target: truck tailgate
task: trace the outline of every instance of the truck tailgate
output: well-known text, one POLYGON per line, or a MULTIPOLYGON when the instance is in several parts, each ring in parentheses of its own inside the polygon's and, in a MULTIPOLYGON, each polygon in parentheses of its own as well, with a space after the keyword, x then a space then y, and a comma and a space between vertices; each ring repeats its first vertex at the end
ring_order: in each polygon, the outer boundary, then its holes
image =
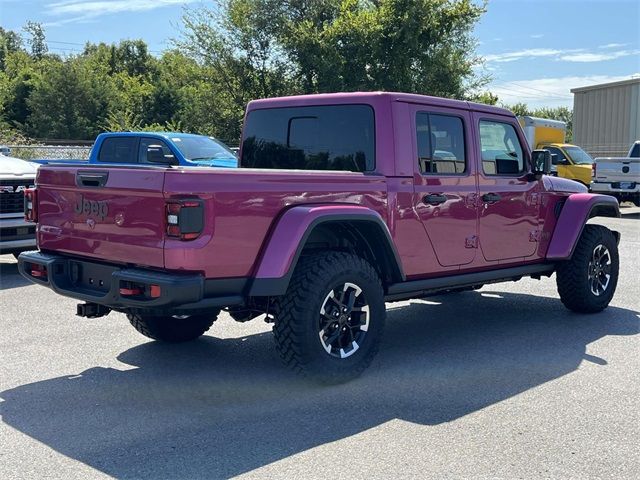
POLYGON ((41 250, 48 250, 110 261, 157 267, 164 267, 163 251, 165 234, 165 203, 163 189, 165 168, 95 168, 84 166, 47 166, 40 167, 37 178, 38 208, 38 245, 41 250))
POLYGON ((623 182, 640 182, 640 158, 620 157, 612 157, 610 158, 598 158, 595 160, 596 164, 596 170, 595 181, 604 183, 623 182))

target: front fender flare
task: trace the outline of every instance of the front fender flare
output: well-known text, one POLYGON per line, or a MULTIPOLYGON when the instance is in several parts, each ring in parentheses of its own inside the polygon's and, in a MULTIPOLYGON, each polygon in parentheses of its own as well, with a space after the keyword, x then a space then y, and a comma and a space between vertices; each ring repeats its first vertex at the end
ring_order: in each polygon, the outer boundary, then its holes
POLYGON ((373 222, 379 227, 386 238, 401 276, 403 276, 401 263, 387 226, 380 215, 369 208, 355 205, 305 205, 293 207, 286 211, 278 220, 269 237, 260 257, 256 268, 253 282, 249 292, 249 296, 277 296, 285 293, 293 271, 307 239, 315 227, 323 222, 346 221, 356 221, 373 222))
POLYGON ((597 216, 620 217, 619 206, 618 202, 614 197, 606 195, 582 193, 569 195, 563 206, 550 242, 547 254, 547 260, 563 260, 570 259, 588 219, 597 216))

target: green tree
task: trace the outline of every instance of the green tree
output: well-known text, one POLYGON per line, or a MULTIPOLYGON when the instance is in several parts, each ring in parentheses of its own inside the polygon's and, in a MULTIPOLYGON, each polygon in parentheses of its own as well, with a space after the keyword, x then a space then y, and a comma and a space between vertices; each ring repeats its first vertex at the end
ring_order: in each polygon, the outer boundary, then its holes
POLYGON ((105 70, 81 57, 72 57, 63 61, 55 59, 47 59, 40 62, 36 74, 32 80, 32 90, 27 100, 27 104, 31 113, 28 119, 26 131, 32 136, 39 138, 56 138, 91 139, 96 136, 108 113, 110 103, 116 98, 116 85, 103 76, 105 70))
POLYGON ((27 102, 33 88, 32 80, 36 73, 37 66, 33 58, 29 56, 23 49, 10 53, 6 56, 4 70, 0 76, 1 89, 2 95, 2 111, 7 122, 12 125, 24 130, 26 124, 31 112, 27 102))
POLYGON ((27 41, 31 48, 31 53, 35 58, 40 59, 46 55, 48 51, 48 47, 44 30, 41 24, 36 22, 28 21, 26 25, 23 29, 30 37, 27 41))
POLYGON ((10 30, 6 30, 0 26, 0 70, 4 71, 6 66, 5 61, 7 56, 12 53, 22 50, 22 40, 21 36, 17 33, 10 30))
MULTIPOLYGON (((465 99, 487 82, 476 74, 473 67, 481 62, 473 53, 475 45, 471 30, 485 9, 470 0, 291 0, 218 0, 211 9, 188 10, 183 19, 184 27, 181 38, 174 42, 187 55, 197 61, 206 71, 209 91, 193 91, 199 102, 216 111, 215 131, 224 130, 237 138, 245 105, 249 99, 301 93, 365 90, 397 90, 465 99), (232 128, 225 127, 219 120, 232 124, 232 128)), ((485 95, 484 100, 494 100, 485 95)))

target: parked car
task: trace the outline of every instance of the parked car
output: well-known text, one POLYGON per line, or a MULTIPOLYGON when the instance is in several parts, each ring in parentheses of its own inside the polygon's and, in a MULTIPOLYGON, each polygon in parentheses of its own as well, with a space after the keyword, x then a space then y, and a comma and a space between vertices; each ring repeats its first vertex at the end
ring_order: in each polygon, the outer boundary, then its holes
POLYGON ((0 155, 0 254, 13 254, 17 256, 21 251, 34 249, 36 245, 35 232, 35 225, 24 220, 24 192, 29 188, 33 188, 35 183, 36 166, 21 159, 0 155))
POLYGON ((237 167, 237 156, 225 145, 213 137, 183 133, 157 132, 111 132, 98 135, 90 153, 88 160, 33 160, 40 164, 62 163, 71 164, 157 164, 185 166, 209 166, 233 168, 237 167))
POLYGON ((596 158, 592 166, 593 178, 590 189, 594 192, 607 194, 616 197, 619 202, 629 201, 633 202, 636 206, 640 206, 640 141, 636 141, 630 148, 627 157, 604 157, 596 158))
POLYGON ((552 174, 578 182, 588 187, 591 182, 591 170, 593 161, 592 157, 579 146, 565 143, 566 129, 566 123, 561 121, 525 116, 518 118, 531 149, 546 149, 552 154, 552 174))
POLYGON ((38 222, 39 251, 20 255, 19 270, 28 280, 85 303, 78 305, 78 316, 100 317, 114 310, 126 313, 131 324, 146 337, 169 342, 192 340, 207 332, 223 307, 239 322, 264 314, 274 325, 275 344, 285 364, 325 383, 343 382, 360 374, 372 361, 384 331, 385 303, 476 288, 491 283, 556 275, 561 302, 575 312, 596 312, 605 308, 613 298, 618 276, 618 233, 586 221, 593 216, 619 216, 618 204, 612 196, 587 194, 587 188, 575 182, 545 175, 551 167, 549 151, 531 151, 513 113, 497 107, 417 95, 392 93, 356 93, 302 96, 252 101, 247 107, 239 169, 176 168, 92 165, 87 167, 46 165, 39 170, 36 189, 27 193, 33 205, 25 214, 38 222))

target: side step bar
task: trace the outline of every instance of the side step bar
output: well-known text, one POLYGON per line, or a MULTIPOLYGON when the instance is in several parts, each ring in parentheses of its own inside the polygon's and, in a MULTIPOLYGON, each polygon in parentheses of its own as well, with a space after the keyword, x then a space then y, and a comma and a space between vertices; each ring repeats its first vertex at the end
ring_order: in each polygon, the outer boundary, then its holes
POLYGON ((397 301, 426 296, 445 291, 477 286, 490 283, 496 283, 508 281, 515 281, 527 276, 535 277, 550 276, 555 270, 555 264, 545 264, 529 265, 463 274, 397 283, 389 285, 384 301, 397 301))

